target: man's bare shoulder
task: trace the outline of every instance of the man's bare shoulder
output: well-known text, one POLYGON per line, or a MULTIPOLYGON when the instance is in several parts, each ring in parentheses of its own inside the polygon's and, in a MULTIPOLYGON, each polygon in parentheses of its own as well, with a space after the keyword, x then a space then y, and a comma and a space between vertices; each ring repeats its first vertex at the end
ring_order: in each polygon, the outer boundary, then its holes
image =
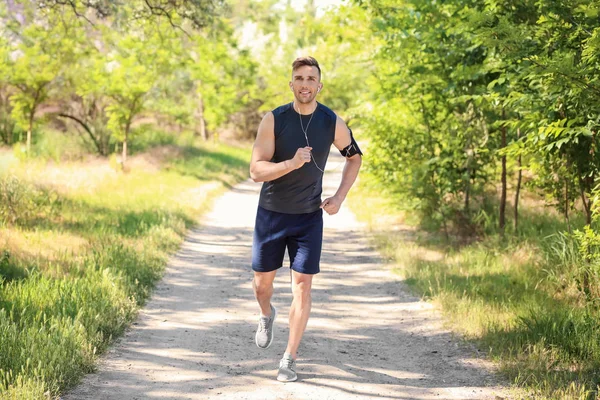
POLYGON ((274 119, 274 115, 273 111, 269 111, 264 114, 262 119, 265 120, 274 119))

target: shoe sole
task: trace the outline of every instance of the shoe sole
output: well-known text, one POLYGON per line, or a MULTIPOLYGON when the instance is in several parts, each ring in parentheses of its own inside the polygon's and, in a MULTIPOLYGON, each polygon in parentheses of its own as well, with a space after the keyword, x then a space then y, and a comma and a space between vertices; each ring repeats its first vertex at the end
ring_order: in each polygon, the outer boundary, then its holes
POLYGON ((277 376, 277 381, 282 382, 295 382, 297 380, 297 376, 296 376, 292 379, 284 379, 286 378, 281 379, 278 377, 277 376))
POLYGON ((277 311, 275 307, 273 305, 272 307, 273 311, 272 312, 273 321, 272 322, 272 334, 271 339, 265 348, 258 345, 257 340, 258 330, 255 336, 255 343, 257 346, 258 347, 262 349, 268 349, 271 345, 274 339, 274 328, 273 330, 275 320, 277 315, 277 311))

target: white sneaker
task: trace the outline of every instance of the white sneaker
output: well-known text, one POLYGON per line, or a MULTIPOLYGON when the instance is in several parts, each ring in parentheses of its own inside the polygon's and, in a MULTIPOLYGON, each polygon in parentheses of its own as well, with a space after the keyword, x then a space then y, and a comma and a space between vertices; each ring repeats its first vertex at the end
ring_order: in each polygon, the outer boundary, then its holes
POLYGON ((273 326, 277 313, 276 309, 271 305, 271 317, 259 317, 259 321, 257 331, 255 337, 255 342, 258 347, 264 349, 268 348, 272 343, 274 335, 273 330, 273 326))
POLYGON ((296 366, 296 362, 289 353, 285 353, 283 357, 280 362, 277 380, 283 382, 292 382, 297 380, 297 375, 295 371, 296 366))

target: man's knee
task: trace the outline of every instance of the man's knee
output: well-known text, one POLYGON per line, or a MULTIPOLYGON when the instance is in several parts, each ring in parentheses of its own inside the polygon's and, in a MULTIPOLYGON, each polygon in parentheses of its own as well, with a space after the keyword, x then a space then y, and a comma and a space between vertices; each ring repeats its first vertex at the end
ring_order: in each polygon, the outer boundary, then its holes
POLYGON ((311 298, 311 293, 312 279, 304 279, 300 278, 295 280, 293 287, 293 293, 294 297, 301 301, 309 301, 311 298))
POLYGON ((274 274, 270 273, 255 273, 253 281, 253 285, 257 296, 268 295, 272 291, 273 287, 274 274))

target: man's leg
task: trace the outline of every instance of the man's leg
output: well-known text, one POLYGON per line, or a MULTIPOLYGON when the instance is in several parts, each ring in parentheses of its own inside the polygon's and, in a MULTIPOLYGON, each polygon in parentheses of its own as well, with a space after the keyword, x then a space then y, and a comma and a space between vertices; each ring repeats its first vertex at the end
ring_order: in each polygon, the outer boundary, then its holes
POLYGON ((296 227, 296 235, 287 238, 288 250, 291 262, 293 299, 290 311, 289 319, 290 330, 286 354, 295 360, 297 356, 297 352, 309 318, 312 302, 311 292, 313 276, 320 271, 320 259, 322 247, 323 227, 322 209, 318 211, 305 215, 296 227))
POLYGON ((291 382, 297 380, 297 375, 295 369, 298 348, 307 324, 310 313, 312 300, 311 297, 312 274, 305 274, 292 270, 292 282, 293 300, 290 309, 289 321, 290 329, 288 343, 286 350, 280 362, 277 380, 284 382, 291 382))
POLYGON ((300 273, 292 270, 292 283, 293 299, 290 310, 289 319, 289 324, 290 328, 288 344, 285 352, 290 354, 294 360, 297 358, 297 351, 308 321, 310 313, 312 301, 311 294, 311 288, 313 275, 300 273))
POLYGON ((277 314, 276 310, 271 304, 271 299, 273 292, 273 281, 276 274, 276 269, 275 271, 265 272, 254 272, 253 286, 256 299, 258 301, 261 312, 255 338, 255 342, 258 347, 264 349, 268 348, 272 343, 274 336, 273 325, 277 314))
POLYGON ((277 270, 273 271, 267 272, 260 272, 254 271, 253 287, 256 300, 257 300, 262 314, 264 316, 271 317, 271 300, 273 292, 273 282, 276 275, 277 270))

